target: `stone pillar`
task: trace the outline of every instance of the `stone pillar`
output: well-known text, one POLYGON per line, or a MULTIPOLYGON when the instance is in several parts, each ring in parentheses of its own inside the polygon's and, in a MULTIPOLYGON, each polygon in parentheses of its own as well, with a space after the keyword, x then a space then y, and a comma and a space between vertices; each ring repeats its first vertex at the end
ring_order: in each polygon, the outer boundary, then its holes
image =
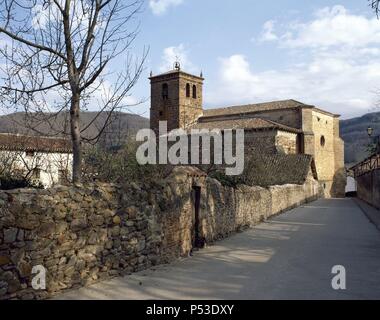
POLYGON ((305 154, 307 154, 315 156, 315 138, 313 130, 312 108, 302 108, 301 113, 302 111, 302 129, 304 133, 303 140, 304 146, 303 150, 305 154))

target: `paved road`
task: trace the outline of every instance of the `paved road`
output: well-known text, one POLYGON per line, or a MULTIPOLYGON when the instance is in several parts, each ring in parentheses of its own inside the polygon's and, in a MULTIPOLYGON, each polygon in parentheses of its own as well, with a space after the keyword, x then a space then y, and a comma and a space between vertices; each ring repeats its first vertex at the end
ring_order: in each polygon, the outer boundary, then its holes
POLYGON ((353 299, 380 299, 380 233, 351 199, 330 199, 317 201, 288 212, 243 233, 237 234, 197 253, 192 257, 129 276, 99 283, 90 287, 68 292, 57 298, 64 299, 353 299), (343 291, 333 290, 331 286, 332 275, 331 270, 334 265, 344 265, 347 273, 347 289, 343 291))

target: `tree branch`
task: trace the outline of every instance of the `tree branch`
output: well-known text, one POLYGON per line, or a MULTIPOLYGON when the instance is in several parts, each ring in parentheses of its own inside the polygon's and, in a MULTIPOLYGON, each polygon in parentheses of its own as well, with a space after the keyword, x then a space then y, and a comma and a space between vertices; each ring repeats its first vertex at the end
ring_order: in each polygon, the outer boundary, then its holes
POLYGON ((2 33, 13 39, 26 45, 34 48, 39 50, 48 52, 58 56, 62 59, 66 61, 67 59, 64 55, 57 51, 51 48, 41 45, 34 43, 28 40, 22 38, 0 27, 0 33, 2 33))
POLYGON ((65 81, 61 81, 49 86, 35 89, 29 90, 27 90, 9 87, 5 86, 0 87, 5 90, 13 91, 22 93, 29 94, 40 92, 47 91, 56 87, 61 86, 70 82, 67 80, 63 80, 65 81))

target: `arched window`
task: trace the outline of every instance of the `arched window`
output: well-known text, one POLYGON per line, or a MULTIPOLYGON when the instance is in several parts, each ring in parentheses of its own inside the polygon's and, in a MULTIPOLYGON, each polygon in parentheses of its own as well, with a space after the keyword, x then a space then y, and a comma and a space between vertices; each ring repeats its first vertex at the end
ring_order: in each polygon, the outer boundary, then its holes
POLYGON ((165 101, 166 100, 169 98, 169 94, 168 85, 169 84, 165 83, 162 86, 162 97, 165 101))
POLYGON ((325 137, 323 136, 321 136, 320 143, 322 147, 324 147, 326 142, 325 139, 325 137))
POLYGON ((190 85, 188 82, 186 85, 186 97, 189 98, 190 98, 190 85))
POLYGON ((193 85, 192 92, 192 96, 195 100, 197 97, 197 90, 196 85, 193 85))

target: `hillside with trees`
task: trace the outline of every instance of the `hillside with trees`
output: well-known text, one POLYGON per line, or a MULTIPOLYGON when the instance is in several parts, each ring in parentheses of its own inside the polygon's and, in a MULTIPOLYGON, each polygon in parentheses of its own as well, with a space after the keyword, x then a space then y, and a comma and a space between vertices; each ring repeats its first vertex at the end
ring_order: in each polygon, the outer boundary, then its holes
POLYGON ((363 115, 363 116, 341 121, 341 136, 345 143, 345 160, 346 164, 353 164, 361 161, 368 156, 368 152, 366 151, 368 144, 370 144, 371 140, 368 136, 367 129, 370 125, 374 130, 373 136, 380 135, 380 112, 375 113, 370 113, 363 115))
MULTIPOLYGON (((110 115, 107 111, 102 113, 96 112, 82 112, 80 118, 83 138, 84 142, 95 144, 98 142, 103 146, 111 147, 121 145, 127 141, 127 139, 133 137, 139 129, 145 128, 149 128, 149 119, 134 114, 119 112, 114 112, 110 115)), ((0 133, 14 133, 21 134, 40 135, 54 137, 65 137, 70 138, 70 122, 68 114, 62 112, 58 114, 45 114, 41 115, 37 114, 31 115, 20 112, 7 115, 0 116, 0 133)))

